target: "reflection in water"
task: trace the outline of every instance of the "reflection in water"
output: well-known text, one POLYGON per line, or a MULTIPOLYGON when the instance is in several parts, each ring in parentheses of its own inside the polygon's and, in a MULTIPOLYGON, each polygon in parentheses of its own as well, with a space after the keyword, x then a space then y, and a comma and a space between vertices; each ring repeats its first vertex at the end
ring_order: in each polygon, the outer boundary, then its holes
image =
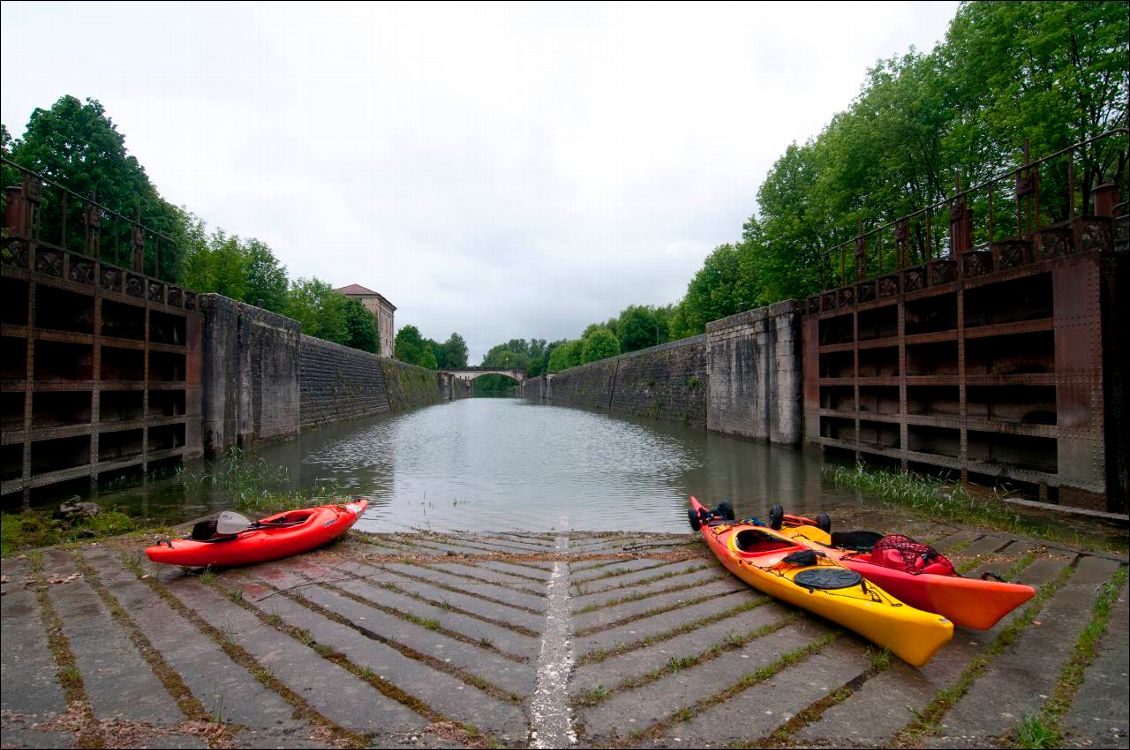
MULTIPOLYGON (((661 421, 628 419, 603 413, 516 400, 479 398, 464 400, 335 426, 307 433, 295 440, 261 449, 258 454, 288 477, 293 487, 312 487, 320 481, 333 480, 344 494, 368 495, 372 503, 356 528, 369 531, 424 529, 439 531, 524 530, 528 531, 591 530, 689 531, 686 516, 689 494, 711 505, 729 499, 739 516, 754 515, 765 518, 770 505, 779 501, 789 512, 815 512, 859 505, 855 495, 821 486, 819 455, 792 448, 748 441, 661 421)), ((172 480, 104 497, 107 503, 130 507, 137 514, 177 521, 198 517, 226 507, 218 497, 185 493, 179 482, 172 480)))
POLYGON ((837 499, 855 503, 854 495, 831 496, 821 489, 819 456, 656 421, 631 420, 602 413, 506 399, 471 399, 306 434, 298 441, 263 451, 267 459, 291 467, 291 478, 305 486, 330 478, 347 492, 369 496, 373 502, 357 528, 370 531, 429 529, 439 531, 468 530, 598 530, 685 531, 689 494, 713 504, 728 498, 740 515, 764 515, 773 501, 799 512, 833 508, 837 499))

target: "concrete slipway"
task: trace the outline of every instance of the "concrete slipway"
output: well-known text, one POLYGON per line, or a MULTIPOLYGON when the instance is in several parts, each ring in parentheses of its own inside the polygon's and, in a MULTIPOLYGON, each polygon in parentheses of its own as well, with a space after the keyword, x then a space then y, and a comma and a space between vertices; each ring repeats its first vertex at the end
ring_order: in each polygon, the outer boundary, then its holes
POLYGON ((833 624, 765 598, 724 571, 696 535, 540 534, 535 533, 351 535, 324 550, 250 568, 190 573, 149 564, 136 537, 27 554, 2 560, 3 747, 493 747, 964 747, 1009 746, 1024 719, 1053 706, 1066 746, 1128 747, 1128 650, 1125 560, 942 523, 889 519, 887 523, 935 545, 970 573, 1008 570, 1041 593, 987 633, 961 629, 930 664, 914 670, 833 624), (1079 651, 1083 629, 1100 619, 1105 625, 1092 656, 1079 651), (1095 619, 1094 603, 1112 584, 1118 589, 1108 616, 1095 619))

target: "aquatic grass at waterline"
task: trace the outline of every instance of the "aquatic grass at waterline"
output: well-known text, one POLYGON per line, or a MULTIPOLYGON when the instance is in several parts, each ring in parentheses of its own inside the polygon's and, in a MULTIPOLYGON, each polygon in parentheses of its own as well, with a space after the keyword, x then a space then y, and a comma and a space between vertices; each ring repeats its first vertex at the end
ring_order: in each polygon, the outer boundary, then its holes
POLYGON ((317 480, 311 488, 294 488, 290 486, 289 472, 286 467, 270 464, 264 458, 255 456, 240 448, 234 447, 227 450, 222 457, 198 472, 182 468, 177 477, 188 492, 200 493, 208 489, 215 490, 228 505, 236 510, 265 512, 269 513, 292 509, 303 502, 318 498, 329 498, 339 493, 339 487, 332 480, 317 480))
POLYGON ((825 466, 821 474, 839 488, 853 488, 894 504, 914 510, 936 519, 942 519, 994 530, 1016 533, 1047 541, 1102 548, 1125 552, 1127 543, 1083 535, 1061 524, 1020 514, 1005 504, 995 493, 991 496, 973 495, 963 486, 934 477, 920 475, 909 472, 893 472, 870 468, 858 463, 854 468, 839 466, 825 466))

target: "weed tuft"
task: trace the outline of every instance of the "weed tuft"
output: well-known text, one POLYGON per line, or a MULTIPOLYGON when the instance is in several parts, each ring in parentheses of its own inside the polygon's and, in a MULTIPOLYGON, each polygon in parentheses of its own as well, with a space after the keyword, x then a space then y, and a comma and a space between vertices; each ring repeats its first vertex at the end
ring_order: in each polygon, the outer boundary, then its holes
MULTIPOLYGON (((897 473, 868 467, 861 463, 853 469, 842 466, 824 466, 823 476, 837 486, 858 489, 897 505, 908 507, 932 517, 1014 533, 1051 541, 1078 544, 1083 542, 1079 533, 1061 524, 1021 515, 1015 512, 997 497, 974 496, 963 486, 934 477, 924 476, 905 471, 897 473)), ((1089 544, 1125 551, 1125 543, 1096 537, 1085 540, 1089 544)))
POLYGON ((1054 726, 1054 720, 1050 721, 1041 713, 1025 715, 1016 727, 1016 739, 1018 747, 1036 749, 1056 747, 1061 746, 1061 739, 1054 726))

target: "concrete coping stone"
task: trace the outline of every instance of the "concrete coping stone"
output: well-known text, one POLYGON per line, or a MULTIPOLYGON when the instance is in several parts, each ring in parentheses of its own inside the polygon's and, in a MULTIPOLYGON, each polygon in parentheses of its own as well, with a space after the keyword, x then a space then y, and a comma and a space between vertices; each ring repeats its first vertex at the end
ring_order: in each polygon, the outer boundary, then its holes
POLYGON ((707 336, 726 327, 748 325, 763 320, 793 313, 799 313, 802 309, 800 300, 786 300, 771 305, 747 311, 731 316, 706 323, 707 336))

